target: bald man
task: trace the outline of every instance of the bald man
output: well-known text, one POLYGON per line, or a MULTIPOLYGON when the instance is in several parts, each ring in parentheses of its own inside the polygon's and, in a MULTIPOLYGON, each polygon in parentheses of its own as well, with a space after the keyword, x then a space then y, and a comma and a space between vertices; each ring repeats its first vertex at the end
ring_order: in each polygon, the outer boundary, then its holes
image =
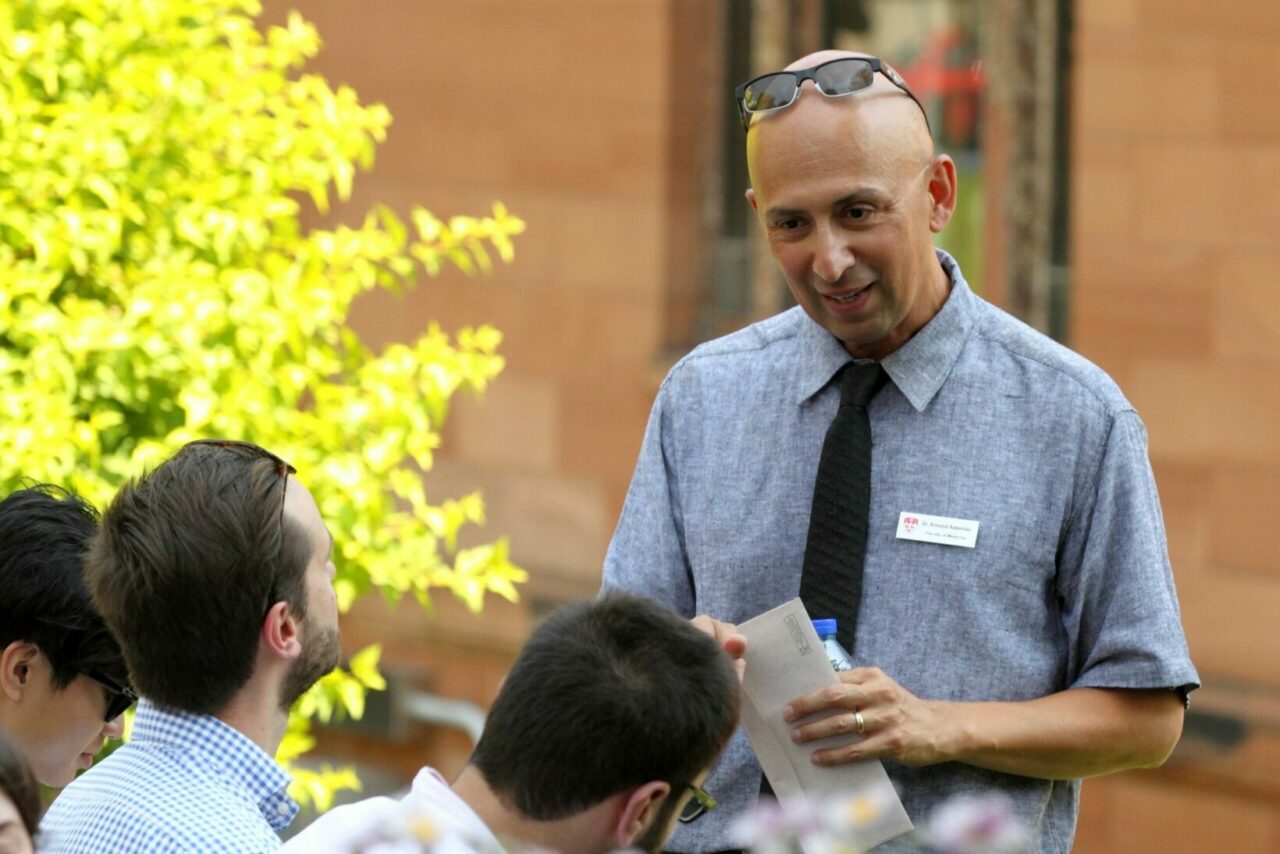
MULTIPOLYGON (((640 592, 682 611, 732 625, 798 596, 819 456, 841 396, 835 378, 847 364, 882 367, 888 379, 867 405, 873 442, 866 552, 852 653, 857 666, 836 687, 794 700, 787 711, 796 740, 807 744, 840 733, 863 732, 863 739, 839 749, 814 745, 813 761, 821 766, 880 758, 918 824, 949 796, 1004 791, 1041 852, 1071 850, 1081 777, 1162 764, 1180 737, 1186 693, 1199 685, 1183 634, 1142 421, 1104 372, 982 300, 971 291, 954 259, 932 246, 955 212, 958 184, 952 158, 935 152, 923 110, 894 70, 864 55, 826 51, 803 58, 781 73, 740 88, 751 184, 747 194, 798 307, 694 350, 672 369, 658 394, 622 515, 606 559, 604 586, 640 592), (898 524, 902 515, 932 516, 977 536, 973 542, 920 541, 898 524)), ((728 850, 728 822, 757 799, 762 772, 740 732, 706 786, 724 808, 680 829, 670 848, 690 853, 728 850)), ((917 842, 902 837, 881 850, 911 850, 917 842)))

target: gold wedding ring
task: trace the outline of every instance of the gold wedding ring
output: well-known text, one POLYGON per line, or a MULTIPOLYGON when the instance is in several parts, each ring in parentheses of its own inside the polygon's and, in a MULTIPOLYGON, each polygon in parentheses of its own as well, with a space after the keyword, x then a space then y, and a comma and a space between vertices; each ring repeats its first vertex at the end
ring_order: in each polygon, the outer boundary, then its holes
POLYGON ((865 730, 865 720, 860 711, 855 710, 854 714, 854 718, 856 726, 856 732, 859 734, 863 734, 865 730))

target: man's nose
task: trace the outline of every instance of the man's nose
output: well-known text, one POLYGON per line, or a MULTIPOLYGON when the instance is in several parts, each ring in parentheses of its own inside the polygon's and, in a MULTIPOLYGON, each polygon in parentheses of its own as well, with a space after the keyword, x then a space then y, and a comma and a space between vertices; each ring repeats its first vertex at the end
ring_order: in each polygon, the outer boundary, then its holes
POLYGON ((816 230, 814 237, 815 241, 813 269, 815 274, 826 283, 833 284, 839 281, 845 272, 855 265, 856 260, 851 248, 829 228, 821 227, 816 230))

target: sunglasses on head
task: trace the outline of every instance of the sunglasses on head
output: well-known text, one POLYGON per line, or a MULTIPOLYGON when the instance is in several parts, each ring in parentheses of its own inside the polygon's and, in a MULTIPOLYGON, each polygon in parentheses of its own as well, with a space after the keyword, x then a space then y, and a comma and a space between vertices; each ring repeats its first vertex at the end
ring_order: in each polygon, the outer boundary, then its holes
POLYGON ((107 700, 107 705, 104 715, 104 721, 109 722, 113 721, 137 701, 137 694, 130 688, 121 684, 111 677, 99 670, 90 667, 82 670, 83 675, 99 683, 103 689, 107 700))
MULTIPOLYGON (((288 476, 297 473, 297 468, 269 450, 250 442, 240 440, 218 439, 202 439, 189 442, 187 446, 207 446, 227 449, 255 459, 266 459, 272 461, 281 480, 281 490, 278 523, 281 534, 281 543, 283 548, 283 540, 285 505, 287 490, 288 476)), ((274 600, 275 594, 274 590, 269 593, 267 600, 267 608, 274 600)))
POLYGON ((295 467, 267 449, 250 442, 238 440, 216 439, 202 439, 190 442, 187 446, 208 446, 228 449, 253 458, 267 459, 273 462, 282 483, 280 509, 280 524, 283 528, 284 510, 288 476, 298 472, 295 467))
POLYGON ((852 94, 872 86, 875 72, 880 73, 915 102, 924 115, 924 108, 895 69, 875 57, 859 58, 848 57, 830 60, 808 69, 774 72, 759 76, 737 87, 735 94, 744 131, 749 129, 751 116, 783 109, 794 103, 805 80, 812 80, 820 93, 828 97, 838 97, 852 94))

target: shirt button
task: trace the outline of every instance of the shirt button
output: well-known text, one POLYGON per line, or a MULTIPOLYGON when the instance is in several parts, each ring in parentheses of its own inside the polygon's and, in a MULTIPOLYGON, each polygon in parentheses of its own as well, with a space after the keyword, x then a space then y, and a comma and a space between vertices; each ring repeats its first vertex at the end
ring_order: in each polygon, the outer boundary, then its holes
POLYGON ((282 815, 289 812, 289 808, 287 804, 282 802, 277 805, 277 812, 282 815))

